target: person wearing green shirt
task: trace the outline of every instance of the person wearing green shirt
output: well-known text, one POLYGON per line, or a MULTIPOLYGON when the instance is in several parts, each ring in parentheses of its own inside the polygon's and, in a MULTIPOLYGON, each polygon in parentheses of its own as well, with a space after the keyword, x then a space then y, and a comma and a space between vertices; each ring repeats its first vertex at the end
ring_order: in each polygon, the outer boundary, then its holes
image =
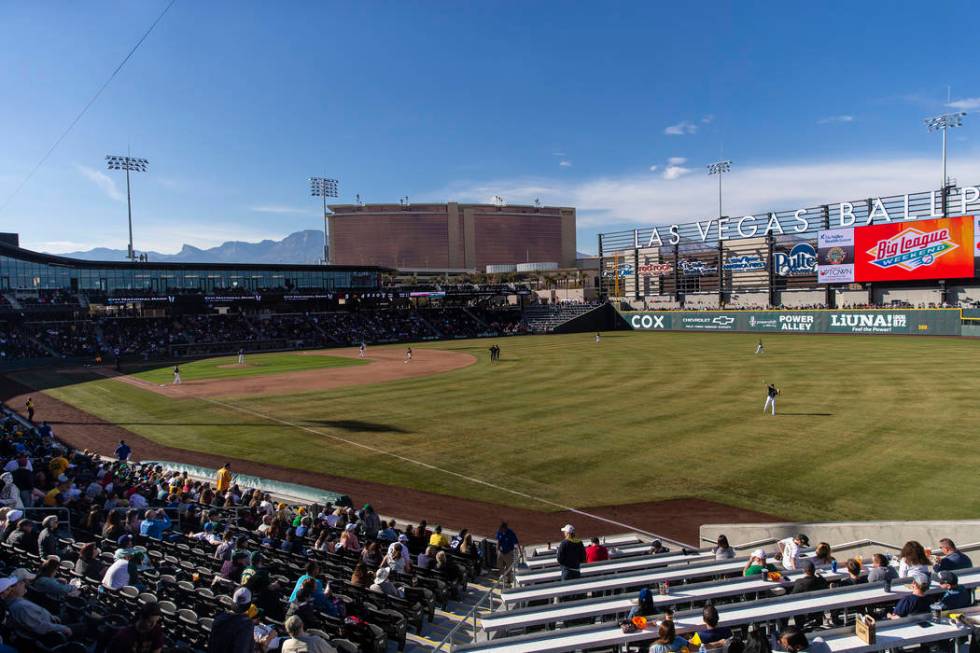
POLYGON ((758 549, 753 551, 743 570, 743 576, 751 576, 760 574, 764 572, 768 572, 777 571, 775 566, 766 562, 767 557, 764 549, 758 549))

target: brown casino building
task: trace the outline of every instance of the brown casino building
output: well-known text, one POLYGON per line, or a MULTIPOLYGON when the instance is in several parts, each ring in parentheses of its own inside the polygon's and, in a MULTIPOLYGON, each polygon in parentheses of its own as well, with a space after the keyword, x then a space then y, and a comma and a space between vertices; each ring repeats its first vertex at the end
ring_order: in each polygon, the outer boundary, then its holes
POLYGON ((450 202, 445 204, 409 204, 332 205, 329 220, 330 264, 335 265, 367 265, 389 267, 404 271, 486 271, 487 266, 515 265, 536 262, 556 263, 559 268, 574 268, 576 256, 576 216, 574 207, 504 206, 450 202))

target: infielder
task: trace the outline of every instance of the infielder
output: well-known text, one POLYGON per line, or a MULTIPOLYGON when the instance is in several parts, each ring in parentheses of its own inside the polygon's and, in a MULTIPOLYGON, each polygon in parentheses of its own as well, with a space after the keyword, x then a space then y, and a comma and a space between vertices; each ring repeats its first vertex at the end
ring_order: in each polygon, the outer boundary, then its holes
POLYGON ((755 351, 755 355, 756 354, 764 353, 764 348, 762 340, 761 341, 761 337, 758 342, 757 347, 755 351))
POLYGON ((403 362, 408 363, 412 360, 413 356, 413 351, 411 347, 408 347, 406 354, 406 356, 403 362))
POLYGON ((177 385, 181 384, 180 370, 179 366, 175 365, 173 371, 173 385, 177 385))
POLYGON ((763 412, 764 414, 771 404, 772 410, 772 415, 775 416, 776 412, 776 398, 780 391, 772 384, 768 384, 767 389, 767 397, 764 406, 763 412))
POLYGON ((366 343, 362 341, 360 344, 359 349, 359 358, 365 358, 366 352, 366 343))
POLYGON ((238 364, 241 365, 245 365, 245 352, 244 348, 240 348, 239 352, 238 353, 238 364))

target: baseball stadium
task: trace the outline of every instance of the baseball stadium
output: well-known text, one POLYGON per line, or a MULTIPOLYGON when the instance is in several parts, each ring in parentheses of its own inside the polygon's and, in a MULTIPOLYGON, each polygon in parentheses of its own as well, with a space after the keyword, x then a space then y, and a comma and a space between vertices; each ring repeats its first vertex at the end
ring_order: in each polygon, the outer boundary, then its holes
POLYGON ((0 468, 0 653, 980 653, 980 445, 976 438, 980 320, 980 185, 960 183, 980 171, 980 151, 960 127, 980 103, 971 41, 949 37, 947 15, 968 26, 978 7, 952 0, 947 6, 706 3, 274 3, 96 2, 9 3, 0 10, 0 81, 0 468), (912 24, 922 47, 894 47, 912 24))
MULTIPOLYGON (((128 461, 143 461, 133 486, 169 508, 169 473, 208 482, 228 468, 243 485, 320 506, 370 503, 419 538, 410 524, 441 524, 482 542, 462 568, 472 573, 469 594, 486 593, 486 603, 466 604, 467 594, 438 574, 426 580, 419 605, 459 602, 473 617, 427 630, 410 607, 374 620, 387 645, 505 651, 525 640, 536 650, 570 650, 562 637, 543 639, 538 626, 554 618, 533 597, 561 596, 586 580, 549 579, 562 524, 573 524, 621 563, 589 562, 580 568, 613 585, 613 597, 663 574, 661 561, 694 589, 703 582, 682 575, 715 558, 717 531, 750 550, 799 530, 833 542, 834 551, 856 556, 883 547, 874 525, 895 537, 972 537, 980 493, 973 446, 963 427, 976 412, 972 395, 978 297, 976 212, 980 189, 968 187, 621 232, 599 235, 601 301, 543 306, 526 283, 393 286, 389 267, 92 262, 47 255, 20 248, 15 233, 0 241, 5 411, 7 432, 55 436, 71 460, 115 460, 124 441, 128 461), (501 520, 525 542, 540 543, 510 582, 484 580, 505 556, 494 550, 501 520), (932 502, 936 479, 915 469, 939 466, 962 490, 932 502), (650 550, 653 539, 677 548, 678 554, 650 550), (951 438, 963 455, 950 456, 951 438)), ((615 615, 623 609, 596 591, 573 614, 615 615)), ((603 618, 584 629, 602 650, 610 627, 628 640, 633 636, 603 618)), ((46 481, 66 495, 84 478, 81 471, 46 481)), ((84 502, 56 502, 75 532, 84 502)), ((293 527, 271 543, 298 538, 293 527)), ((225 500, 222 510, 247 510, 225 500)))

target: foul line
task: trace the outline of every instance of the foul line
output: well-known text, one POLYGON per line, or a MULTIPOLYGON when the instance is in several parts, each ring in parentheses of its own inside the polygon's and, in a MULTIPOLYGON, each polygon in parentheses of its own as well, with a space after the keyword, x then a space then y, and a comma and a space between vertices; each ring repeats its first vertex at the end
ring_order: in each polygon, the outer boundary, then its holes
POLYGON ((228 409, 254 416, 286 426, 328 438, 378 454, 386 455, 405 462, 462 479, 470 482, 534 501, 585 517, 643 534, 656 539, 665 540, 674 544, 686 547, 690 545, 628 524, 509 488, 503 487, 493 483, 398 454, 344 438, 310 427, 210 398, 194 397, 196 399, 218 405, 228 409))

